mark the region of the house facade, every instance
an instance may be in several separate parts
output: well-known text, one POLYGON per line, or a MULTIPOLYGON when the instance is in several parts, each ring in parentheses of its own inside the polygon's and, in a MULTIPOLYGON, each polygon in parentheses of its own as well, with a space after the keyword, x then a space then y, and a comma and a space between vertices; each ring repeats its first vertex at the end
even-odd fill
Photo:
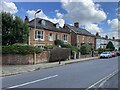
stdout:
POLYGON ((107 34, 105 37, 96 36, 96 43, 95 41, 96 46, 95 44, 96 49, 102 48, 106 48, 107 45, 110 40, 113 44, 116 50, 119 50, 119 42, 115 40, 114 36, 113 39, 108 39, 108 38, 107 34))
POLYGON ((70 31, 71 39, 71 44, 73 45, 77 45, 78 48, 82 46, 84 44, 88 44, 92 47, 94 48, 95 44, 95 36, 89 32, 85 29, 79 28, 79 23, 74 23, 74 26, 73 26, 66 24, 65 23, 64 28, 70 31))
POLYGON ((35 27, 35 19, 31 20, 29 23, 30 30, 29 37, 29 45, 41 47, 39 48, 43 48, 47 45, 54 45, 54 41, 57 40, 61 40, 65 43, 67 43, 71 44, 71 40, 70 33, 69 31, 65 29, 60 27, 58 23, 56 24, 53 23, 47 20, 41 19, 40 18, 36 18, 36 30, 35 27))

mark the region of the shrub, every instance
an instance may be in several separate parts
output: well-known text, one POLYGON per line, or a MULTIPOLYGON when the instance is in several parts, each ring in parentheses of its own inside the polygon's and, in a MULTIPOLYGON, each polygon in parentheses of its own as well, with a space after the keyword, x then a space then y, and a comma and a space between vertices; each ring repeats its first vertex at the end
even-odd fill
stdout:
POLYGON ((111 41, 109 41, 106 47, 106 49, 110 49, 110 51, 114 51, 115 49, 114 45, 113 44, 111 41))
POLYGON ((64 48, 72 48, 72 45, 68 44, 65 44, 61 46, 64 48))
POLYGON ((23 45, 11 45, 7 46, 2 46, 2 54, 20 54, 24 55, 36 53, 40 53, 42 50, 38 48, 27 45, 21 46, 23 45))
POLYGON ((47 45, 43 48, 48 49, 53 49, 53 45, 47 45))
POLYGON ((71 52, 75 52, 77 53, 81 50, 76 46, 72 46, 71 50, 73 51, 71 52))
POLYGON ((91 49, 90 45, 86 44, 85 44, 81 46, 80 51, 82 55, 89 54, 91 50, 91 49))
POLYGON ((57 46, 61 45, 59 46, 64 46, 64 42, 60 40, 56 40, 55 39, 54 44, 57 46))
POLYGON ((65 60, 69 57, 70 53, 70 49, 61 48, 55 47, 57 48, 52 49, 50 53, 49 62, 53 62, 57 61, 61 60, 59 61, 65 60))
POLYGON ((97 49, 97 50, 99 54, 106 51, 110 51, 110 49, 102 48, 101 48, 97 49))

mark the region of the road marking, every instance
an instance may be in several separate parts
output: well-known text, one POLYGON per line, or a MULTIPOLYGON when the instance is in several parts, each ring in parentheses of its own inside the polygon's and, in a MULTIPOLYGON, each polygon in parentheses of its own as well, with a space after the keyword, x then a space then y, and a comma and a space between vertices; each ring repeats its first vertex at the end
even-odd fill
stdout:
POLYGON ((113 76, 119 71, 117 70, 107 76, 101 79, 92 85, 87 88, 86 90, 90 90, 89 89, 94 87, 94 86, 107 79, 108 79, 113 76))
POLYGON ((51 76, 40 79, 33 81, 25 83, 22 84, 9 87, 7 89, 15 88, 23 86, 30 84, 31 84, 42 81, 53 78, 57 77, 59 75, 55 75, 51 76))
POLYGON ((108 80, 116 74, 119 72, 117 71, 114 73, 110 75, 112 76, 110 76, 103 81, 99 86, 98 88, 102 87, 108 80))

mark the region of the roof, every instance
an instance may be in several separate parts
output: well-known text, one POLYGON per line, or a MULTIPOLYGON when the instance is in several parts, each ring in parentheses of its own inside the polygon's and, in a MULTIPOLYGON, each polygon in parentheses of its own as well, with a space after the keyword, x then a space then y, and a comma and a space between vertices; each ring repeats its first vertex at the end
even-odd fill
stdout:
MULTIPOLYGON (((36 18, 36 29, 41 29, 53 31, 58 32, 69 33, 69 31, 65 29, 60 27, 58 28, 56 28, 56 24, 53 23, 47 20, 39 18, 36 18), (42 19, 45 23, 45 26, 42 22, 42 19)), ((31 20, 29 23, 29 27, 30 27, 34 28, 35 26, 35 19, 31 20)))
POLYGON ((85 29, 79 28, 75 28, 77 27, 73 26, 66 24, 67 27, 77 34, 90 36, 95 36, 89 32, 85 29))

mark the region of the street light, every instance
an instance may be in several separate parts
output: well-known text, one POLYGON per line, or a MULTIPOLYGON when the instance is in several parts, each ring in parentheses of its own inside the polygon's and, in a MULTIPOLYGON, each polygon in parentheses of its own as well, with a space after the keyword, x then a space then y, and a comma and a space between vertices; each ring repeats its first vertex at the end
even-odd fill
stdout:
MULTIPOLYGON (((36 14, 37 14, 42 11, 41 10, 38 10, 35 12, 35 31, 34 31, 34 36, 36 31, 36 14)), ((34 64, 36 64, 36 52, 34 53, 34 64)), ((35 38, 35 45, 34 46, 36 47, 36 38, 35 38)), ((35 36, 36 37, 36 36, 35 36)))

